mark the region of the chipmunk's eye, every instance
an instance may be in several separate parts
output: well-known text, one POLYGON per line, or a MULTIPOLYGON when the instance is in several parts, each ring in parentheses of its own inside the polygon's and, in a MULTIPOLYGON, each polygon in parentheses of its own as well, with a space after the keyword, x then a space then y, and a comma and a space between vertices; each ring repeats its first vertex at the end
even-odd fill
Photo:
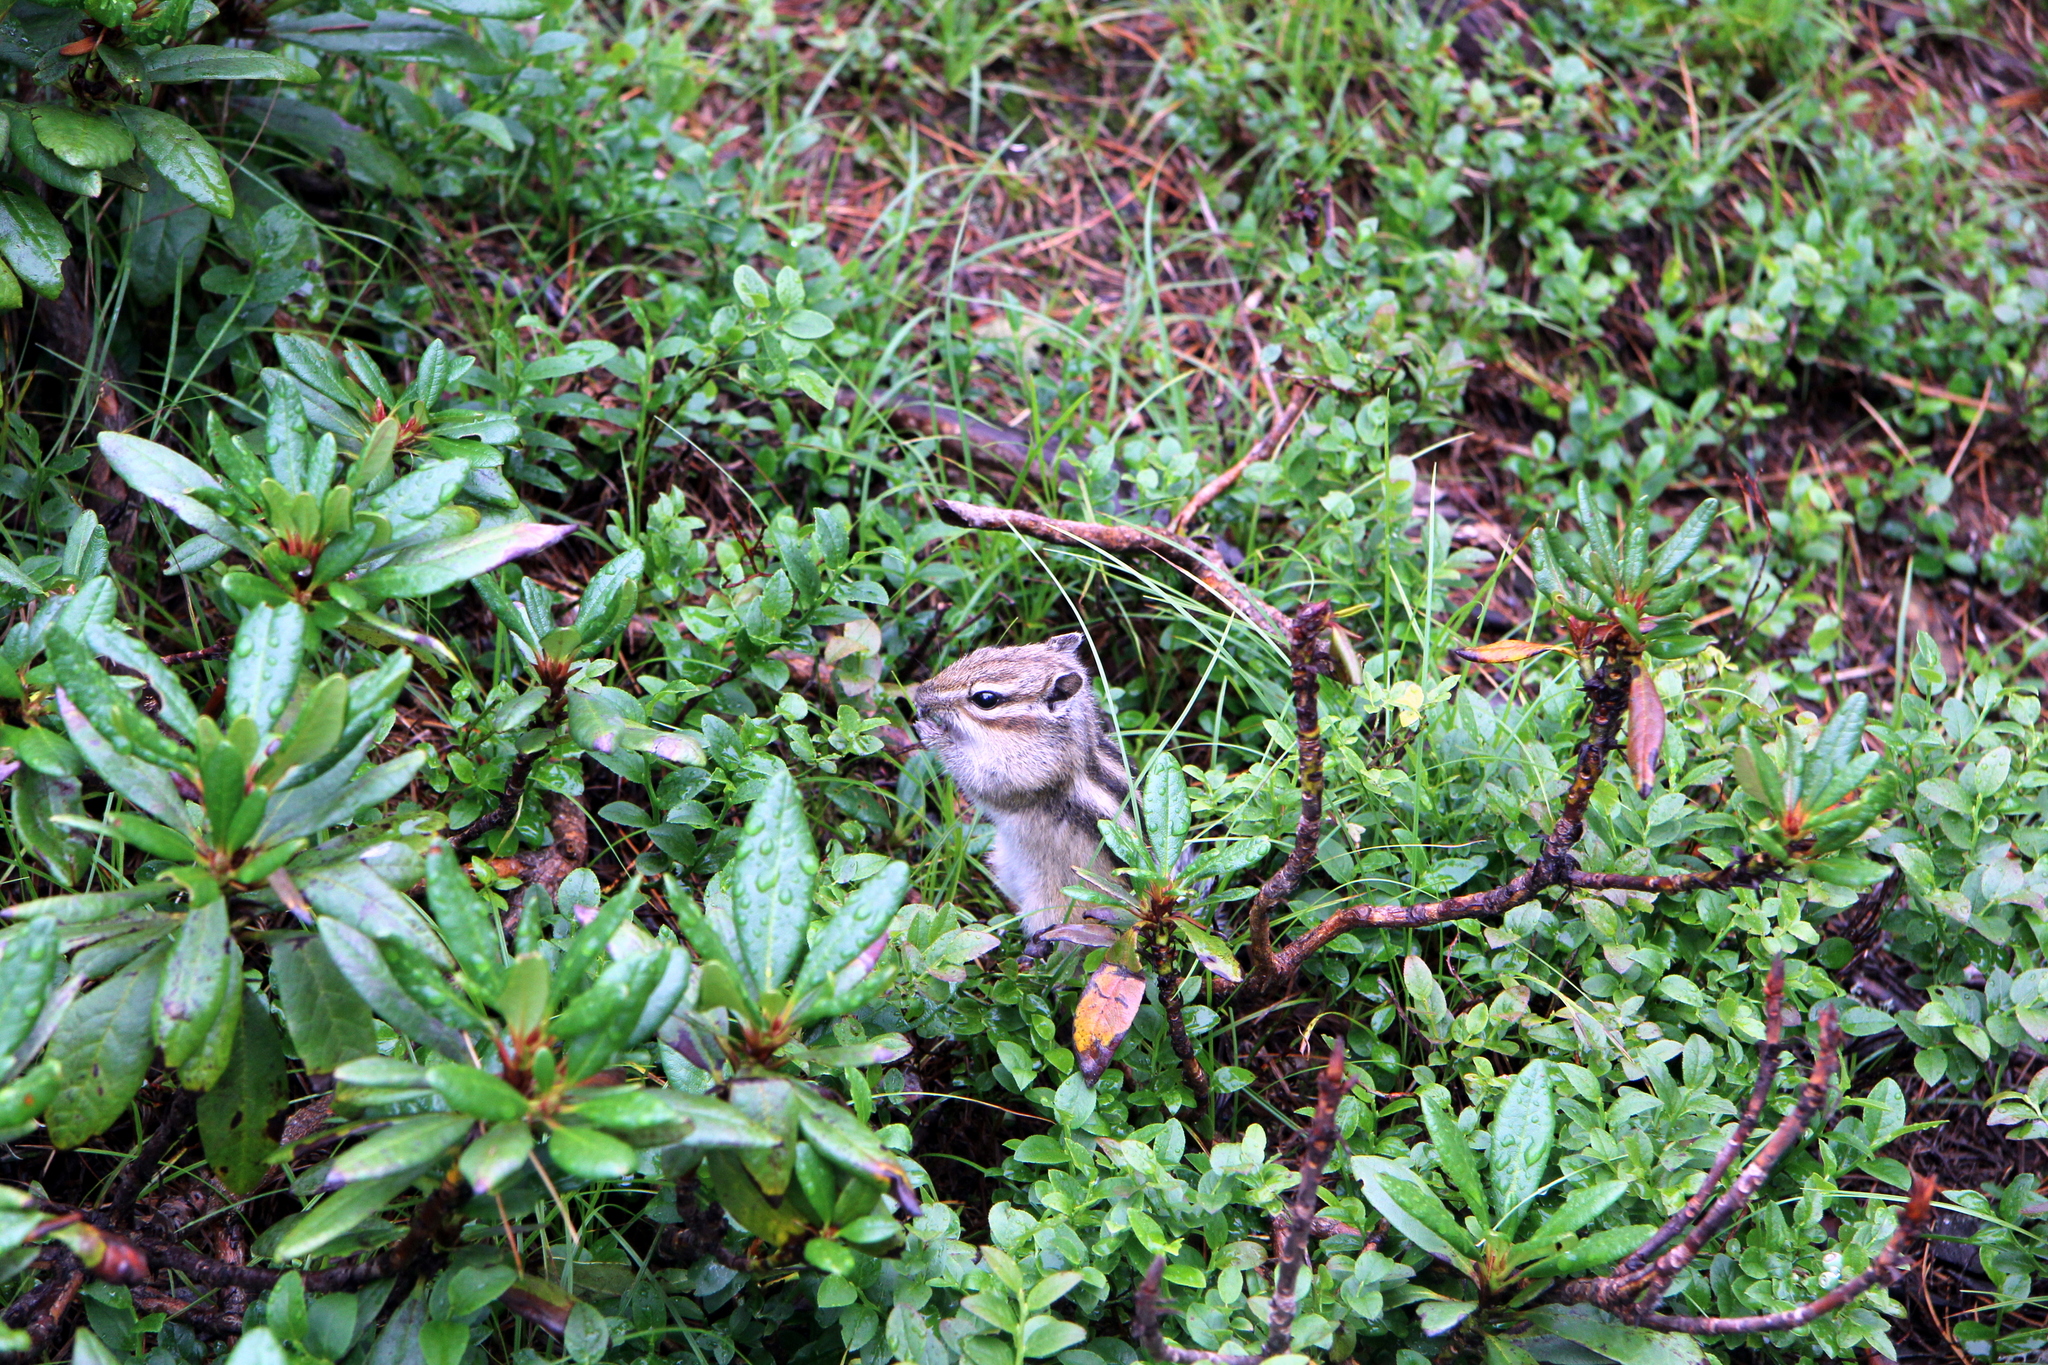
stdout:
POLYGON ((970 700, 978 707, 985 709, 992 709, 1003 701, 1002 695, 988 690, 982 690, 971 694, 970 700))

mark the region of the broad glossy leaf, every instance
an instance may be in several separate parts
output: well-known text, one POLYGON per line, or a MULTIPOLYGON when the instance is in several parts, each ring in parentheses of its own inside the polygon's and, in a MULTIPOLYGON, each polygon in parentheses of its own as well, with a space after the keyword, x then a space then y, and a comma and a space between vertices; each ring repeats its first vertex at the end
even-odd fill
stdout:
POLYGON ((287 1063, 277 1031, 263 1002, 245 991, 237 1038, 230 1063, 218 1084, 201 1096, 196 1105, 197 1126, 207 1158, 217 1177, 230 1191, 241 1196, 251 1193, 270 1170, 267 1158, 276 1145, 276 1135, 270 1131, 271 1119, 285 1107, 287 1063))
POLYGON ((274 1254, 280 1260, 292 1260, 309 1255, 352 1231, 367 1219, 383 1210, 387 1203, 411 1183, 410 1174, 357 1182, 330 1194, 297 1221, 279 1241, 274 1254))
POLYGON ((1439 1164, 1466 1204, 1469 1212, 1477 1215, 1483 1227, 1491 1222, 1490 1208, 1470 1142, 1452 1112, 1449 1092, 1439 1085, 1423 1088, 1419 1097, 1422 1116, 1439 1164))
POLYGON ((155 1003, 154 1032, 168 1066, 181 1068, 199 1049, 222 1008, 228 988, 229 946, 226 901, 216 896, 189 910, 166 964, 162 986, 155 1003))
POLYGON ((159 503, 188 524, 253 558, 256 548, 242 533, 205 503, 189 495, 194 490, 222 493, 222 486, 211 474, 162 445, 123 433, 103 431, 99 438, 100 450, 118 475, 132 488, 159 503))
POLYGON ((236 208, 227 170, 217 149, 199 132, 174 115, 144 105, 124 104, 115 107, 116 115, 139 144, 143 156, 189 199, 223 218, 232 218, 236 208))
POLYGON ((1552 1077, 1547 1061, 1531 1060, 1509 1084, 1490 1131, 1489 1163, 1497 1226, 1511 1236, 1543 1182, 1554 1140, 1555 1112, 1552 1077))
POLYGON ((441 967, 453 966, 441 941, 417 906, 361 861, 353 858, 295 873, 302 894, 321 914, 335 917, 373 939, 399 937, 441 967))
POLYGON ((909 1181, 907 1171, 894 1154, 884 1147, 876 1134, 858 1120, 851 1110, 823 1096, 807 1095, 798 1118, 803 1139, 832 1164, 890 1189, 901 1211, 914 1218, 922 1209, 909 1181))
POLYGON ((1201 966, 1220 980, 1233 984, 1242 979, 1242 971, 1229 944, 1219 936, 1183 917, 1175 921, 1175 928, 1183 940, 1195 954, 1201 966))
POLYGON ((334 917, 322 915, 317 922, 321 939, 338 969, 374 1012, 407 1036, 425 1043, 451 1059, 466 1060, 467 1054, 460 1033, 426 1012, 398 987, 373 940, 334 917))
POLYGON ((271 733, 291 696, 299 678, 306 623, 305 610, 295 602, 276 606, 260 606, 250 609, 237 630, 228 665, 226 714, 229 718, 245 715, 252 719, 261 733, 271 733))
POLYGON ((426 1082, 455 1110, 489 1123, 508 1122, 524 1119, 530 1110, 527 1098, 501 1077, 489 1074, 474 1066, 455 1064, 438 1064, 427 1069, 426 1082))
POLYGON ((1707 1365, 1709 1358, 1697 1337, 1628 1326, 1587 1305, 1543 1305, 1527 1314, 1534 1327, 1580 1345, 1622 1365, 1707 1365))
POLYGON ((318 79, 314 69, 275 53, 202 44, 163 48, 141 59, 146 78, 154 84, 173 84, 212 80, 278 80, 304 84, 318 79))
POLYGON ((334 1159, 327 1178, 329 1187, 416 1174, 438 1159, 469 1131, 472 1121, 467 1115, 430 1114, 402 1120, 351 1146, 334 1159))
POLYGON ((356 581, 363 592, 390 596, 423 596, 463 583, 512 560, 553 544, 576 529, 573 525, 551 525, 534 522, 514 522, 486 528, 401 551, 389 563, 356 581))
POLYGON ((103 115, 89 113, 66 104, 49 103, 30 106, 28 112, 37 140, 66 164, 82 170, 101 170, 116 166, 132 158, 136 149, 135 139, 120 123, 103 115))
POLYGON ((1476 1251, 1469 1235, 1422 1180, 1403 1166, 1378 1156, 1355 1156, 1352 1169, 1367 1199, 1404 1238, 1427 1253, 1447 1258, 1462 1268, 1476 1251))
POLYGON ((167 950, 159 947, 72 1002, 51 1039, 47 1056, 62 1065, 67 1084, 44 1114, 52 1144, 67 1150, 97 1135, 124 1114, 146 1075, 154 1048, 150 1022, 167 950))
POLYGON ((1550 1213, 1526 1240, 1529 1244, 1544 1245, 1574 1234, 1613 1205, 1630 1187, 1626 1181, 1607 1181, 1581 1187, 1571 1192, 1557 1209, 1550 1213))
POLYGON ((444 21, 402 11, 379 11, 367 20, 345 10, 311 14, 287 14, 271 21, 268 27, 269 36, 316 50, 344 55, 446 62, 471 72, 489 73, 501 70, 504 64, 460 28, 444 21))
POLYGON ((534 1146, 534 1138, 525 1122, 504 1122, 495 1125, 469 1144, 460 1157, 459 1164, 465 1179, 479 1192, 488 1192, 525 1166, 534 1146))
POLYGON ((504 975, 506 960, 504 931, 496 915, 491 912, 472 885, 468 874, 445 843, 437 841, 427 853, 427 890, 434 921, 458 968, 487 996, 495 994, 504 975))
POLYGON ((40 201, 12 191, 0 193, 0 255, 23 284, 45 298, 58 298, 63 290, 61 263, 70 253, 70 243, 60 223, 40 201))
POLYGON ((1114 960, 1105 960, 1087 983, 1075 1011, 1074 1040, 1079 1072, 1091 1082, 1099 1079, 1109 1066, 1143 1002, 1147 981, 1145 974, 1114 960))
POLYGON ((375 1052, 375 1026, 368 1005, 335 965, 320 939, 302 935, 272 940, 270 978, 295 1049, 309 1073, 330 1072, 348 1060, 375 1052))
POLYGON ((564 1126, 550 1131, 547 1143, 547 1155, 554 1164, 571 1176, 591 1180, 615 1180, 630 1175, 637 1167, 638 1159, 632 1147, 617 1138, 588 1127, 564 1126))
POLYGON ((901 861, 892 861, 880 872, 858 885, 821 929, 805 953, 793 994, 800 1000, 811 991, 830 984, 837 988, 834 978, 889 928, 902 904, 909 885, 909 868, 901 861))
POLYGON ((1145 777, 1140 797, 1146 831, 1161 866, 1170 868, 1177 863, 1186 840, 1191 818, 1186 782, 1178 764, 1169 751, 1157 757, 1145 777))
MULTIPOLYGON (((378 138, 322 105, 279 96, 235 98, 231 103, 237 113, 262 129, 265 136, 277 136, 317 155, 335 158, 353 181, 406 196, 419 194, 420 183, 416 175, 378 138)), ((286 16, 271 25, 272 36, 279 36, 277 25, 290 18, 335 21, 332 16, 286 16)), ((342 22, 355 22, 352 17, 342 16, 342 22)))
POLYGON ((0 950, 0 1067, 4 1067, 31 1031, 54 985, 60 959, 59 923, 53 915, 31 920, 27 926, 10 934, 0 950))
POLYGON ((734 858, 722 874, 731 892, 734 927, 743 963, 762 990, 787 984, 803 952, 811 914, 811 894, 819 863, 796 783, 787 770, 778 763, 748 814, 734 858))

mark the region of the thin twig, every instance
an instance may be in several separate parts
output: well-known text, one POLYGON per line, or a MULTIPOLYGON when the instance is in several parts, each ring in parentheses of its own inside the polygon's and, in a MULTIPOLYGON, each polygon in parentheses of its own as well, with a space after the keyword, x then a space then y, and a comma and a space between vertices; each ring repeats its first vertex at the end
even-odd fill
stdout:
POLYGON ((548 746, 543 745, 531 751, 520 754, 515 760, 497 805, 449 837, 453 844, 459 845, 509 825, 516 819, 531 772, 548 746))
POLYGON ((146 1182, 154 1175, 171 1143, 185 1131, 192 1121, 194 1104, 192 1091, 179 1090, 166 1108, 157 1125, 117 1177, 108 1198, 107 1209, 111 1225, 116 1230, 132 1227, 134 1206, 146 1182))
POLYGON ((1614 1274, 1625 1275, 1635 1272, 1679 1235, 1700 1213, 1756 1127, 1776 1078, 1783 1032, 1784 963, 1781 956, 1774 960, 1765 984, 1765 1037, 1760 1047, 1758 1075, 1750 1097, 1735 1126, 1694 1194, 1645 1243, 1617 1264, 1614 1274))
POLYGON ((1326 637, 1331 618, 1331 602, 1325 601, 1303 605, 1290 621, 1291 682, 1294 696, 1300 805, 1294 844, 1284 864, 1264 882, 1246 911, 1254 976, 1271 977, 1275 968, 1271 934, 1272 911, 1288 901, 1313 863, 1321 838, 1324 790, 1324 745, 1320 733, 1318 700, 1319 678, 1329 667, 1326 637))
POLYGON ((1806 1304, 1779 1312, 1741 1317, 1718 1317, 1645 1313, 1630 1315, 1627 1320, 1635 1325, 1667 1331, 1706 1335, 1784 1331, 1807 1324, 1851 1301, 1870 1288, 1888 1281, 1909 1245, 1926 1231, 1938 1185, 1932 1176, 1916 1176, 1910 1199, 1887 1243, 1865 1271, 1806 1304))
POLYGON ((1143 1354, 1171 1365, 1256 1365, 1288 1350, 1297 1309, 1298 1283, 1318 1221, 1320 1178, 1334 1153, 1337 1140, 1336 1108, 1352 1084, 1345 1076, 1342 1047, 1335 1047, 1319 1079, 1316 1111, 1306 1134, 1299 1182, 1286 1210, 1275 1222, 1276 1265, 1267 1341, 1260 1355, 1244 1355, 1180 1347, 1166 1341, 1161 1330, 1161 1286, 1166 1261, 1163 1255, 1154 1258, 1134 1296, 1132 1332, 1143 1354))
POLYGON ((953 526, 977 530, 1006 531, 1066 547, 1088 546, 1125 559, 1151 554, 1185 573, 1233 612, 1275 637, 1287 638, 1287 619, 1278 611, 1255 598, 1222 567, 1189 540, 1154 528, 1065 520, 1018 509, 1007 509, 938 498, 932 504, 940 520, 953 526))
POLYGON ((1291 435, 1314 395, 1314 390, 1306 384, 1297 384, 1286 408, 1281 412, 1272 429, 1239 460, 1213 478, 1194 494, 1173 518, 1168 528, 1173 535, 1184 536, 1197 515, 1236 483, 1252 465, 1277 455, 1291 435))

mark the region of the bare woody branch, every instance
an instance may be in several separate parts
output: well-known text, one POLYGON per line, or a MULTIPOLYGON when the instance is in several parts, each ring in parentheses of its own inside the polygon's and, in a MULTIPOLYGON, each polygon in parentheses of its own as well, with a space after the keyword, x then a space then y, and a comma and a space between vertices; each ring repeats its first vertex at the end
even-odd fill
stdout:
POLYGON ((1752 1093, 1736 1124, 1694 1194, 1648 1240, 1617 1264, 1614 1274, 1621 1276, 1631 1275, 1665 1247, 1697 1218, 1755 1129, 1776 1079, 1783 1033, 1784 966, 1782 957, 1773 960, 1765 985, 1765 1037, 1759 1049, 1758 1075, 1752 1093))
POLYGON ((1329 667, 1326 636, 1332 613, 1330 601, 1305 604, 1290 620, 1291 681, 1295 706, 1300 809, 1293 848, 1284 863, 1260 888, 1246 912, 1254 975, 1271 976, 1275 967, 1270 925, 1273 911, 1288 900, 1314 862, 1322 831, 1324 788, 1324 744, 1320 733, 1318 696, 1319 678, 1329 667))
POLYGON ((1273 457, 1287 442, 1313 397, 1314 390, 1306 385, 1297 385, 1286 408, 1282 411, 1273 428, 1239 460, 1213 478, 1191 497, 1169 524, 1170 532, 1183 537, 1198 514, 1235 484, 1252 465, 1273 457))
MULTIPOLYGON (((1572 851, 1583 836, 1585 811, 1610 755, 1617 749, 1635 666, 1625 661, 1604 661, 1584 688, 1589 701, 1588 736, 1579 747, 1572 780, 1561 801, 1559 813, 1534 863, 1497 887, 1434 901, 1402 905, 1363 903, 1342 908, 1280 950, 1260 938, 1260 917, 1269 920, 1280 899, 1268 901, 1263 887, 1249 914, 1255 972, 1270 964, 1270 975, 1285 977, 1298 970, 1306 959, 1339 935, 1356 929, 1426 927, 1463 919, 1497 917, 1554 887, 1599 891, 1618 890, 1660 894, 1728 889, 1761 884, 1781 870, 1773 860, 1745 855, 1714 871, 1674 874, 1591 873, 1579 869, 1572 851)), ((1303 765, 1303 822, 1298 828, 1295 855, 1303 854, 1300 833, 1312 812, 1319 826, 1321 813, 1320 733, 1313 688, 1302 691, 1297 668, 1297 744, 1315 743, 1318 763, 1311 785, 1308 765, 1303 765)))
POLYGON ((1725 1317, 1643 1313, 1631 1315, 1628 1320, 1637 1325, 1668 1331, 1704 1335, 1782 1331, 1805 1325, 1844 1305, 1874 1286, 1889 1282, 1908 1248, 1925 1230, 1930 1221, 1938 1184, 1931 1176, 1919 1175, 1893 1234, 1867 1270, 1804 1305, 1774 1313, 1735 1317, 1725 1317))
POLYGON ((1065 520, 1019 509, 1007 509, 937 498, 932 504, 940 519, 948 525, 983 531, 1005 531, 1068 547, 1090 547, 1127 560, 1152 556, 1183 572, 1227 608, 1276 638, 1287 638, 1287 619, 1272 607, 1256 599, 1220 565, 1189 539, 1148 527, 1065 520))
POLYGON ((1156 1256, 1135 1293, 1132 1328, 1139 1348, 1147 1357, 1171 1365, 1257 1365, 1288 1350, 1297 1313, 1298 1280, 1306 1263, 1311 1238, 1329 1227, 1329 1220, 1318 1217, 1320 1180, 1334 1153, 1338 1137, 1335 1109, 1352 1085, 1344 1073, 1343 1048, 1336 1046, 1319 1077, 1317 1104, 1306 1134, 1299 1181, 1285 1212, 1275 1219, 1274 1239, 1276 1263, 1267 1339, 1260 1355, 1246 1355, 1181 1347, 1166 1341, 1161 1330, 1161 1286, 1166 1257, 1156 1256))

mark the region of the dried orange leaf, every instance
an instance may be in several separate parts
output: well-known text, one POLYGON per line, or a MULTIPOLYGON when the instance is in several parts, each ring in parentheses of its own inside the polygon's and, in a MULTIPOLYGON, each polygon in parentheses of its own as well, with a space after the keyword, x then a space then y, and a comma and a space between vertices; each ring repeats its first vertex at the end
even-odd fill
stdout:
POLYGON ((1630 683, 1629 756, 1640 796, 1647 799, 1652 789, 1666 730, 1666 713, 1651 672, 1639 668, 1630 683))
POLYGON ((1453 657, 1465 662, 1487 664, 1507 664, 1519 662, 1549 652, 1574 653, 1570 646, 1554 643, 1545 643, 1522 640, 1504 640, 1487 644, 1455 648, 1450 651, 1453 657))
POLYGON ((1092 1084, 1104 1073, 1133 1023, 1145 994, 1146 976, 1114 961, 1106 961, 1088 981, 1076 1011, 1074 1038, 1080 1073, 1092 1084))

